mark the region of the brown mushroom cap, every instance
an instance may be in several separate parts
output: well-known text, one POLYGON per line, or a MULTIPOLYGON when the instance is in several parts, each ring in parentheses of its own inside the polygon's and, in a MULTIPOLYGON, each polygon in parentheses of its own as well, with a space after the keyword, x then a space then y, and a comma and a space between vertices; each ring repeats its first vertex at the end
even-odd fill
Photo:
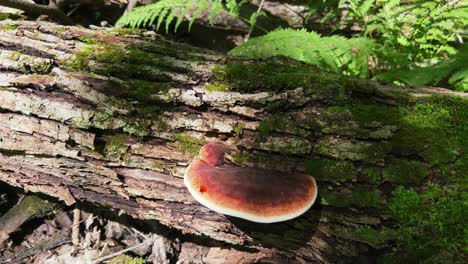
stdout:
MULTIPOLYGON (((270 223, 288 220, 296 217, 307 211, 313 204, 316 198, 317 190, 315 179, 311 176, 299 173, 287 174, 278 171, 255 168, 238 167, 224 164, 217 167, 205 160, 197 159, 185 171, 184 181, 189 191, 196 200, 205 206, 217 212, 261 223, 270 223)), ((202 157, 211 150, 220 151, 205 144, 202 157)))
POLYGON ((224 154, 226 150, 226 148, 223 144, 211 142, 205 145, 201 148, 199 152, 199 156, 200 160, 202 160, 214 166, 218 166, 224 164, 224 154))

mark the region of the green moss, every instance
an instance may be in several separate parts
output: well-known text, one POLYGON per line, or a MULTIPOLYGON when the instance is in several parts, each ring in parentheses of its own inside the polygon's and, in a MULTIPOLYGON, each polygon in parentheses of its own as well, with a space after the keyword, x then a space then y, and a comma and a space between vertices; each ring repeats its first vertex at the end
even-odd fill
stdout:
POLYGON ((450 169, 445 173, 449 175, 448 178, 450 179, 455 183, 461 186, 468 186, 468 155, 466 154, 465 154, 453 164, 454 165, 449 167, 450 169))
POLYGON ((107 142, 104 148, 104 154, 108 157, 114 158, 118 158, 124 154, 127 151, 128 147, 127 140, 128 140, 126 135, 119 134, 111 137, 107 142))
POLYGON ((395 182, 399 184, 414 184, 419 185, 423 179, 429 175, 429 165, 421 162, 416 161, 398 160, 393 160, 392 163, 383 168, 382 174, 384 179, 388 181, 395 182))
POLYGON ((58 208, 58 205, 35 195, 28 195, 23 198, 19 203, 2 215, 0 219, 3 223, 7 223, 9 219, 14 222, 14 219, 20 219, 25 218, 25 220, 32 219, 36 217, 45 216, 53 211, 58 208))
POLYGON ((123 131, 128 133, 131 135, 135 135, 140 137, 149 136, 151 133, 151 128, 152 124, 150 120, 140 119, 134 119, 129 121, 124 125, 123 130, 123 131))
POLYGON ((83 36, 79 36, 78 39, 83 42, 89 44, 97 44, 98 42, 98 41, 92 38, 83 36))
POLYGON ((260 132, 265 136, 269 136, 272 132, 280 132, 304 136, 304 137, 310 134, 310 132, 303 129, 296 124, 299 122, 303 125, 312 125, 312 123, 301 120, 302 121, 297 121, 298 117, 294 117, 289 116, 285 113, 277 113, 274 115, 268 116, 263 120, 259 124, 256 129, 260 132))
POLYGON ((196 155, 198 154, 200 149, 205 142, 204 140, 193 137, 187 134, 176 134, 175 137, 176 139, 175 144, 176 148, 185 153, 191 154, 192 155, 196 155))
POLYGON ((245 127, 245 123, 241 122, 236 122, 238 123, 235 123, 232 127, 233 132, 238 136, 240 136, 242 133, 242 131, 245 127))
POLYGON ((446 123, 450 118, 450 112, 442 105, 437 106, 437 105, 425 103, 417 103, 410 109, 406 113, 403 117, 403 121, 409 124, 411 124, 419 128, 435 128, 446 127, 447 123, 446 123))
POLYGON ((9 31, 16 30, 18 27, 18 25, 14 24, 1 24, 0 27, 0 31, 9 31))
POLYGON ((92 44, 84 45, 80 52, 76 53, 74 59, 66 62, 66 66, 79 71, 90 71, 120 77, 118 78, 139 79, 158 82, 161 81, 170 81, 171 77, 165 73, 165 70, 182 72, 186 72, 187 69, 174 66, 169 63, 161 56, 153 56, 152 54, 137 48, 131 45, 127 46, 116 44, 98 42, 97 44, 92 44), (99 62, 98 65, 89 61, 94 61, 99 62))
POLYGON ((306 160, 305 163, 306 172, 311 175, 315 177, 318 181, 337 181, 356 180, 356 173, 353 166, 352 162, 344 161, 339 161, 324 159, 317 160, 306 160))
POLYGON ((468 101, 464 98, 452 96, 435 96, 421 99, 413 106, 402 109, 402 127, 396 134, 392 140, 393 152, 401 155, 409 155, 416 154, 422 157, 424 161, 432 165, 440 165, 452 163, 460 154, 468 152, 468 139, 466 136, 468 132, 468 101))
POLYGON ((325 73, 309 65, 279 58, 271 58, 267 60, 253 62, 242 62, 232 61, 225 65, 215 67, 211 70, 216 79, 218 86, 226 87, 232 90, 244 92, 265 91, 283 91, 289 89, 303 88, 307 98, 322 100, 325 99, 334 104, 342 104, 349 99, 349 93, 345 86, 340 84, 342 81, 340 75, 325 73))
POLYGON ((161 100, 152 98, 153 95, 164 94, 168 92, 171 87, 169 83, 163 82, 156 82, 140 80, 132 80, 130 83, 130 88, 128 92, 129 97, 134 98, 141 102, 145 102, 149 103, 154 102, 158 102, 161 100))
POLYGON ((213 73, 219 82, 221 82, 238 90, 248 92, 248 91, 263 90, 282 90, 290 88, 296 88, 305 84, 310 78, 310 72, 307 71, 300 67, 288 66, 282 63, 270 62, 248 63, 237 62, 233 63, 230 63, 223 67, 217 67, 213 69, 213 73))
POLYGON ((343 193, 333 192, 325 192, 321 191, 322 200, 322 204, 329 205, 342 208, 352 206, 360 208, 370 207, 377 208, 383 208, 385 204, 381 193, 379 190, 362 188, 356 188, 348 192, 343 193))
POLYGON ((259 143, 260 147, 267 150, 277 152, 284 154, 301 155, 306 154, 310 152, 312 147, 311 144, 308 140, 301 138, 287 138, 271 137, 267 137, 265 141, 259 143))
POLYGON ((391 145, 387 142, 384 141, 372 144, 371 144, 362 150, 362 155, 363 153, 364 157, 363 161, 368 162, 375 163, 373 162, 377 163, 383 160, 387 154, 391 149, 391 145))
POLYGON ((91 125, 90 119, 79 116, 80 117, 74 117, 71 122, 72 126, 78 128, 85 129, 89 129, 91 125))
POLYGON ((367 167, 362 174, 364 176, 364 180, 365 180, 375 185, 380 185, 378 184, 382 183, 382 168, 376 167, 367 167))
POLYGON ((8 57, 8 59, 12 60, 13 61, 18 61, 20 59, 21 53, 17 51, 15 51, 11 53, 8 57))
POLYGON ((203 86, 207 91, 212 92, 218 91, 219 92, 225 92, 230 90, 230 86, 228 84, 219 82, 214 82, 212 83, 208 83, 203 86))
POLYGON ((273 129, 268 122, 264 121, 261 121, 257 127, 257 131, 261 132, 263 135, 268 136, 270 135, 273 130, 273 129))
POLYGON ((144 259, 140 257, 131 257, 127 255, 121 255, 111 259, 109 262, 111 264, 142 264, 146 263, 144 259))
POLYGON ((396 107, 381 105, 373 104, 367 105, 369 104, 357 104, 347 108, 352 112, 353 120, 358 121, 360 125, 366 126, 374 122, 380 122, 386 124, 398 124, 400 121, 400 109, 396 107))
POLYGON ((339 159, 344 160, 362 161, 366 163, 379 163, 383 162, 386 155, 390 150, 390 146, 387 142, 383 141, 377 142, 359 141, 347 140, 339 138, 327 137, 328 138, 323 138, 318 141, 314 148, 314 152, 318 154, 339 159))
POLYGON ((110 33, 114 33, 121 36, 128 35, 140 35, 142 32, 142 30, 137 28, 114 28, 108 32, 110 33))
POLYGON ((389 241, 395 240, 395 231, 391 229, 385 228, 378 230, 372 228, 368 226, 361 226, 352 230, 351 235, 352 239, 358 241, 363 242, 370 245, 375 248, 381 248, 385 246, 389 241))
POLYGON ((389 206, 391 212, 394 218, 398 220, 397 245, 394 253, 387 258, 388 262, 409 263, 465 263, 468 252, 468 230, 466 227, 466 219, 468 219, 468 194, 464 190, 453 186, 441 187, 434 185, 429 185, 427 189, 420 194, 410 189, 408 190, 401 187, 396 190, 389 206))
POLYGON ((53 66, 52 64, 46 61, 42 61, 44 62, 37 62, 33 63, 33 68, 34 68, 36 73, 46 73, 50 72, 53 66))
POLYGON ((111 115, 116 114, 114 113, 126 114, 133 111, 134 109, 133 105, 128 101, 115 97, 108 97, 106 100, 99 103, 98 108, 99 109, 108 114, 111 115))
POLYGON ((276 116, 270 116, 268 117, 264 120, 260 122, 257 128, 257 130, 266 136, 270 135, 273 131, 284 131, 288 129, 292 124, 285 118, 279 115, 274 115, 276 116))
POLYGON ((102 129, 104 130, 112 127, 113 121, 112 115, 109 114, 104 112, 96 112, 93 117, 92 122, 93 126, 97 128, 102 129))
POLYGON ((122 160, 123 162, 126 166, 131 165, 137 166, 141 164, 137 164, 140 162, 133 162, 130 154, 128 153, 124 153, 122 157, 122 160))
POLYGON ((162 161, 157 160, 153 162, 152 165, 153 168, 158 170, 161 171, 164 169, 165 165, 166 164, 162 161))
POLYGON ((253 157, 251 154, 247 153, 239 153, 235 152, 230 155, 235 163, 240 165, 244 165, 247 163, 252 161, 253 157))
POLYGON ((0 21, 9 19, 11 20, 26 19, 26 16, 22 15, 15 14, 11 13, 6 13, 0 12, 0 21))

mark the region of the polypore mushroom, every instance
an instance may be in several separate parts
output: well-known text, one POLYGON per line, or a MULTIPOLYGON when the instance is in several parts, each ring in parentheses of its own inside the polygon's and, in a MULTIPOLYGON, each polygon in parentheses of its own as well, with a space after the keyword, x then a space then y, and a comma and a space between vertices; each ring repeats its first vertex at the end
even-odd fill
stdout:
POLYGON ((260 223, 270 223, 284 221, 300 216, 312 206, 317 196, 317 188, 315 180, 312 176, 300 173, 286 173, 278 171, 258 168, 238 167, 224 163, 225 146, 221 144, 209 143, 200 150, 199 158, 192 162, 185 171, 184 182, 192 196, 203 205, 214 211, 227 215, 233 216, 260 223))

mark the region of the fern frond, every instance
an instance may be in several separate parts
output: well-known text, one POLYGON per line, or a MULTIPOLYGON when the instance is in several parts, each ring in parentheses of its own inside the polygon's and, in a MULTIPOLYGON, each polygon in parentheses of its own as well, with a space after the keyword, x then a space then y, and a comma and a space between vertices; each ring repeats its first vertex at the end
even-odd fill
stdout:
POLYGON ((336 72, 344 73, 363 77, 367 77, 368 73, 367 68, 367 58, 372 53, 373 43, 371 40, 364 38, 347 39, 339 36, 323 37, 314 32, 308 32, 304 30, 285 29, 281 29, 269 33, 263 36, 252 39, 230 51, 232 55, 258 58, 275 56, 279 55, 286 56, 312 64, 336 72))
POLYGON ((205 11, 209 10, 208 18, 210 22, 218 14, 223 11, 226 11, 234 15, 238 14, 239 8, 242 3, 239 3, 235 0, 227 0, 225 5, 222 1, 216 0, 160 0, 160 1, 147 5, 135 8, 133 11, 123 16, 117 21, 116 25, 124 25, 132 27, 146 27, 155 23, 158 30, 163 23, 167 32, 171 23, 176 20, 175 29, 176 31, 183 21, 185 16, 191 12, 191 16, 189 20, 189 30, 195 20, 205 11))

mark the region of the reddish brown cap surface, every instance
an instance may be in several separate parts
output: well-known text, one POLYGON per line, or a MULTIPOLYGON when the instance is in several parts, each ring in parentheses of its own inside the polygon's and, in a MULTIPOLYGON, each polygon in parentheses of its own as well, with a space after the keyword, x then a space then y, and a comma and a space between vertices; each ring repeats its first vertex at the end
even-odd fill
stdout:
POLYGON ((199 158, 209 164, 214 166, 218 166, 224 164, 224 154, 226 150, 225 146, 223 144, 211 142, 205 145, 200 149, 199 154, 199 158))
MULTIPOLYGON (((317 191, 315 180, 312 176, 299 173, 287 174, 277 171, 254 168, 237 167, 225 164, 218 167, 214 166, 211 158, 207 161, 198 158, 186 170, 184 178, 185 184, 194 198, 203 205, 217 212, 246 219, 254 222, 269 223, 289 220, 302 214, 310 208, 316 199, 317 191)), ((203 159, 211 150, 218 151, 219 143, 213 149, 208 144, 202 149, 204 154, 200 153, 203 159)))

